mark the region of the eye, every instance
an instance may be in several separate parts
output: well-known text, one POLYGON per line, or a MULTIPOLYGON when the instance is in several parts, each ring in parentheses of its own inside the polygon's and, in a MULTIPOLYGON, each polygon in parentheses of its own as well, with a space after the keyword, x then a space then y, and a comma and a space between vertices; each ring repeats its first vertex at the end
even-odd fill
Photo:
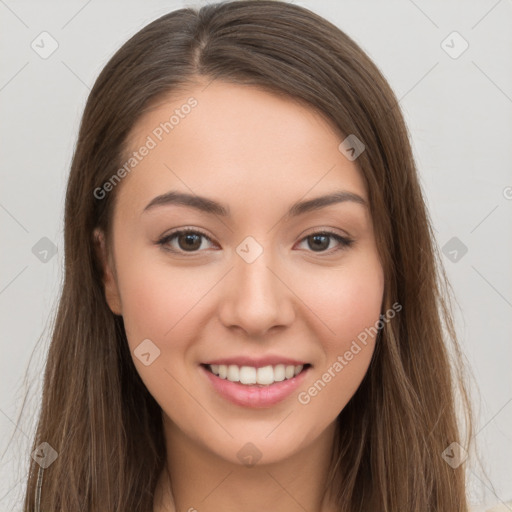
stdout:
POLYGON ((187 228, 175 231, 161 238, 157 243, 162 246, 166 250, 177 253, 182 252, 197 252, 202 246, 202 238, 212 243, 212 240, 205 234, 197 230, 187 228), (170 242, 174 240, 175 238, 178 243, 178 249, 170 247, 170 242))
MULTIPOLYGON (((200 231, 193 229, 187 228, 175 231, 161 238, 157 243, 162 246, 165 250, 176 253, 192 253, 199 252, 203 248, 202 239, 206 240, 213 243, 210 237, 200 231), (176 240, 178 244, 178 248, 172 247, 171 242, 176 240)), ((350 247, 355 241, 331 231, 321 231, 309 235, 301 240, 301 243, 306 242, 313 252, 335 252, 350 247), (330 244, 333 239, 340 245, 332 251, 328 251, 330 244)))
POLYGON ((322 232, 313 233, 302 239, 302 242, 306 241, 309 247, 313 249, 313 252, 337 252, 338 250, 342 250, 351 246, 354 242, 354 240, 340 235, 334 232, 328 231, 320 231, 322 232), (333 239, 339 243, 339 247, 334 249, 334 251, 326 251, 330 247, 330 243, 333 239))

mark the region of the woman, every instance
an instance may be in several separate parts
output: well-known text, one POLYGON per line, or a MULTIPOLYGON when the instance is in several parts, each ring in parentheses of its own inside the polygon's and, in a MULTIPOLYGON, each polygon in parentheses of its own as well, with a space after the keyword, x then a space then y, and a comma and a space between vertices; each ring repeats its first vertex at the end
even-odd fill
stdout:
POLYGON ((41 454, 31 465, 24 510, 151 511, 177 510, 382 511, 466 511, 464 464, 471 435, 471 415, 446 289, 405 126, 394 95, 381 73, 354 41, 327 21, 300 6, 272 1, 237 1, 172 12, 144 27, 113 56, 96 81, 86 105, 68 183, 65 214, 65 280, 45 374, 42 409, 33 448, 41 454), (456 387, 462 399, 465 435, 456 415, 456 387))

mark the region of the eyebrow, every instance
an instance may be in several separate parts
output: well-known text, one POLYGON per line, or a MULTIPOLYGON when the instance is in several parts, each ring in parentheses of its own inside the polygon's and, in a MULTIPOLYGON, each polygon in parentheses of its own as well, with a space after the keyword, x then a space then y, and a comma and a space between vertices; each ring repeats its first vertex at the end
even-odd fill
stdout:
MULTIPOLYGON (((180 205, 195 209, 210 214, 226 217, 230 216, 230 209, 217 201, 204 197, 181 192, 171 191, 170 192, 160 195, 151 200, 149 204, 145 207, 142 214, 156 207, 171 205, 180 205)), ((304 201, 293 204, 287 213, 286 218, 295 217, 305 213, 320 209, 336 203, 351 202, 362 205, 363 207, 368 208, 367 201, 360 196, 352 192, 341 190, 309 200, 304 201)))

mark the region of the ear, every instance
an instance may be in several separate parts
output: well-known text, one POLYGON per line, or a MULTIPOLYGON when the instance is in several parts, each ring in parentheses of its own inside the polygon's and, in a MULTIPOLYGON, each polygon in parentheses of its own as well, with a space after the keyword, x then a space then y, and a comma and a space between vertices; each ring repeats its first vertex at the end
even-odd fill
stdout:
POLYGON ((105 298, 112 312, 117 315, 122 315, 122 310, 119 290, 115 276, 114 268, 107 250, 105 240, 105 236, 103 232, 100 228, 96 228, 93 233, 94 247, 97 255, 102 267, 102 279, 104 286, 105 298))

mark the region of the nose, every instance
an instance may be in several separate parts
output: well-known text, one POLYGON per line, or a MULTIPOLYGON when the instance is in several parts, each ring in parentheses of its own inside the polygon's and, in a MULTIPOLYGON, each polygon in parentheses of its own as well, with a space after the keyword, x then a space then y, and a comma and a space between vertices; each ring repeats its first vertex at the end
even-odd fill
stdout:
POLYGON ((234 267, 224 281, 219 315, 222 323, 229 329, 242 329, 247 337, 261 338, 273 328, 290 326, 295 318, 294 295, 290 289, 285 274, 270 256, 270 251, 264 251, 259 257, 251 263, 249 263, 234 253, 234 267))

